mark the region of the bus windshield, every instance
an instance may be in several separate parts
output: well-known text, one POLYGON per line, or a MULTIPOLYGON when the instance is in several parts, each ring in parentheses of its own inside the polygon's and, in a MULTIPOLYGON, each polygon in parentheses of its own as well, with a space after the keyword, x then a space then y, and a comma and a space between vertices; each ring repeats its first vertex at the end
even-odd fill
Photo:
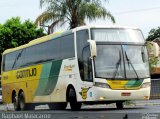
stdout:
POLYGON ((148 57, 147 50, 145 46, 126 45, 101 45, 97 44, 97 56, 95 59, 95 71, 96 77, 102 78, 117 79, 124 79, 128 78, 137 79, 149 77, 149 72, 148 57))
POLYGON ((122 55, 121 46, 119 45, 97 45, 97 57, 95 59, 95 67, 96 77, 105 78, 125 78, 124 75, 124 68, 122 60, 122 55))
POLYGON ((140 30, 139 29, 121 28, 112 28, 98 29, 95 28, 91 30, 92 35, 92 39, 96 41, 97 43, 97 56, 95 59, 95 71, 96 77, 115 79, 121 78, 122 79, 130 78, 137 79, 149 77, 149 73, 148 56, 146 46, 144 46, 145 41, 143 36, 140 30))
POLYGON ((148 55, 147 50, 145 46, 144 46, 128 45, 123 45, 124 58, 126 73, 126 78, 144 78, 149 77, 149 70, 148 55))

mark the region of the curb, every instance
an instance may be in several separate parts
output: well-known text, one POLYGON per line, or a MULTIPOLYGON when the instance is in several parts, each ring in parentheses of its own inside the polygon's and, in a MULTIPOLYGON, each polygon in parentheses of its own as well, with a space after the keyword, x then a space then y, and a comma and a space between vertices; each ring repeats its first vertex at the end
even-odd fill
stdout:
POLYGON ((156 105, 160 105, 160 100, 156 99, 158 100, 154 100, 142 101, 134 101, 134 102, 136 106, 140 106, 145 105, 143 106, 156 105))

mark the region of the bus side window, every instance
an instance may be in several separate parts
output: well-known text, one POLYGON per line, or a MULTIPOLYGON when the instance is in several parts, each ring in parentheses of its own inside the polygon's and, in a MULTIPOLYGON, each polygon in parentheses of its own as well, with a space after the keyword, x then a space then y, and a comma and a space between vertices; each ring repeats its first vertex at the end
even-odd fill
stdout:
POLYGON ((88 30, 86 29, 84 30, 79 31, 75 34, 78 34, 76 35, 77 45, 77 53, 78 61, 80 76, 83 81, 84 79, 84 67, 83 54, 82 53, 85 46, 87 46, 88 42, 86 41, 89 39, 88 30))
POLYGON ((89 44, 86 48, 85 46, 82 53, 83 57, 83 67, 84 81, 88 81, 92 82, 93 81, 92 76, 92 66, 90 56, 90 51, 89 44))

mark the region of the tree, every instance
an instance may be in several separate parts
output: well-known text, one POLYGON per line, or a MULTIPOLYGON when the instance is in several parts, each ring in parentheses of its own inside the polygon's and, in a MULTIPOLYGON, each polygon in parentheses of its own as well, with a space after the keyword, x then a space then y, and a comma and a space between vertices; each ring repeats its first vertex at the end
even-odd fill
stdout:
POLYGON ((12 48, 25 44, 32 40, 45 35, 43 32, 43 29, 37 29, 36 25, 32 22, 28 20, 27 20, 24 22, 23 23, 21 22, 19 17, 15 17, 17 18, 12 18, 6 21, 3 25, 1 23, 0 26, 0 52, 2 53, 5 49, 12 48))
POLYGON ((157 38, 160 38, 160 27, 156 28, 158 29, 151 29, 148 36, 146 40, 148 41, 152 41, 157 38))
MULTIPOLYGON (((156 39, 158 40, 160 37, 160 27, 156 28, 158 29, 151 29, 148 36, 146 40, 148 41, 146 43, 149 55, 149 60, 150 70, 151 74, 154 74, 155 68, 155 66, 156 68, 159 60, 159 58, 155 56, 153 56, 151 54, 153 47, 152 43, 150 42, 156 39)), ((154 41, 157 42, 159 44, 158 42, 160 41, 154 41)))
POLYGON ((43 32, 43 29, 37 29, 36 25, 32 22, 28 20, 26 20, 26 21, 22 23, 19 17, 15 17, 17 18, 12 18, 6 21, 3 25, 1 23, 0 26, 0 53, 2 54, 4 50, 11 48, 13 48, 27 43, 32 40, 45 35, 43 32))
POLYGON ((45 23, 51 22, 51 25, 49 26, 50 32, 53 32, 53 30, 56 26, 63 25, 66 23, 68 23, 70 27, 70 29, 74 28, 78 26, 85 25, 85 20, 95 20, 98 18, 103 18, 105 19, 106 17, 112 21, 114 24, 115 22, 115 20, 111 13, 104 7, 102 5, 102 1, 106 3, 106 0, 40 0, 40 7, 46 7, 46 9, 42 14, 37 17, 36 21, 35 21, 37 25, 41 25, 45 23))
POLYGON ((148 50, 149 60, 150 73, 153 74, 154 74, 155 70, 155 67, 157 67, 158 61, 159 61, 157 56, 154 56, 153 50, 153 46, 151 42, 149 41, 147 41, 146 44, 148 50))

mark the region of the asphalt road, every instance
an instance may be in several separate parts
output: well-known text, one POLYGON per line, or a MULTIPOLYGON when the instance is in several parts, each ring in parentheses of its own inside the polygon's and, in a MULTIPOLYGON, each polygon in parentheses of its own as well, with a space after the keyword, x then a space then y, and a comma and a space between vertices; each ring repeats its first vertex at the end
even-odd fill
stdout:
POLYGON ((125 109, 121 110, 117 110, 114 106, 115 105, 101 105, 87 106, 83 106, 81 110, 79 111, 71 111, 69 107, 65 110, 62 111, 58 110, 49 110, 47 106, 42 106, 36 107, 36 110, 32 111, 26 111, 16 112, 12 110, 11 106, 7 109, 3 104, 0 109, 1 109, 0 116, 1 119, 42 119, 65 119, 160 119, 160 105, 139 106, 130 105, 132 106, 126 106, 125 109))

